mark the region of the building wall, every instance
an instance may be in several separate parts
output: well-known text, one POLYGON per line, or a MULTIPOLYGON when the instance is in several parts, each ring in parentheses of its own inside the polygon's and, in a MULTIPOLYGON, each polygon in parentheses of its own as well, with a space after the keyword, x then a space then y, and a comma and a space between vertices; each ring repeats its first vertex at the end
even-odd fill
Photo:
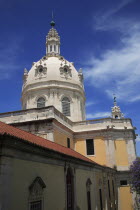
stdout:
POLYGON ((63 146, 67 147, 67 138, 71 139, 70 140, 70 148, 73 149, 74 149, 74 142, 71 136, 72 135, 67 134, 55 129, 53 133, 54 135, 54 142, 62 145, 63 146))
POLYGON ((118 166, 129 166, 128 157, 127 148, 126 141, 124 140, 115 140, 115 150, 116 164, 118 166))
POLYGON ((119 210, 125 210, 125 209, 129 210, 133 210, 135 208, 133 208, 132 193, 130 193, 130 186, 127 186, 123 187, 125 186, 121 187, 120 186, 119 191, 120 202, 120 206, 119 210))
POLYGON ((101 137, 97 137, 95 138, 94 139, 94 148, 95 154, 93 155, 87 155, 86 146, 86 139, 76 139, 75 147, 76 151, 80 153, 85 156, 86 156, 90 159, 102 165, 107 165, 106 158, 106 146, 103 138, 101 137))
MULTIPOLYGON (((58 210, 65 210, 66 202, 66 171, 69 166, 71 167, 73 171, 75 191, 74 195, 75 199, 75 204, 78 210, 88 210, 87 203, 87 192, 86 183, 89 178, 91 181, 91 204, 92 210, 98 210, 100 206, 99 189, 102 188, 102 199, 104 210, 105 208, 105 203, 106 203, 105 199, 107 199, 104 189, 107 183, 103 183, 103 168, 99 169, 95 169, 78 164, 77 166, 67 162, 66 168, 64 162, 55 160, 51 163, 47 163, 40 157, 39 159, 36 155, 34 161, 24 160, 23 159, 11 158, 6 157, 4 162, 9 164, 2 170, 2 173, 0 176, 2 182, 5 178, 2 188, 0 188, 0 192, 4 193, 4 189, 6 189, 3 198, 0 198, 0 203, 3 210, 13 210, 18 209, 23 210, 27 209, 30 201, 29 197, 30 193, 29 187, 32 184, 36 177, 41 177, 46 186, 43 191, 43 210, 49 209, 58 210), (3 173, 5 175, 7 171, 7 176, 2 178, 3 173)), ((25 158, 30 157, 30 155, 25 154, 25 158)), ((107 177, 109 173, 105 175, 107 177)))

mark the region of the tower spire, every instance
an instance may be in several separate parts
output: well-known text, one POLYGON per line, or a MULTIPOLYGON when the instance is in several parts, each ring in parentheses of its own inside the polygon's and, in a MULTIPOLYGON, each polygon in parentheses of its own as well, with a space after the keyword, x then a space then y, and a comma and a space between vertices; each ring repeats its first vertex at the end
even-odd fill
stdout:
POLYGON ((123 113, 122 114, 121 110, 119 106, 117 106, 117 102, 116 98, 117 98, 115 94, 113 94, 114 97, 113 98, 114 106, 112 108, 112 118, 117 119, 119 119, 124 118, 123 113))
POLYGON ((56 29, 53 27, 55 26, 54 17, 53 10, 52 13, 52 22, 51 20, 50 24, 52 28, 49 31, 47 36, 46 37, 46 55, 49 56, 59 56, 60 54, 60 38, 58 34, 56 29))
POLYGON ((52 10, 52 22, 51 20, 50 24, 53 28, 55 26, 54 15, 52 10))
POLYGON ((114 106, 117 106, 117 102, 116 98, 117 98, 115 94, 113 94, 114 98, 114 106))

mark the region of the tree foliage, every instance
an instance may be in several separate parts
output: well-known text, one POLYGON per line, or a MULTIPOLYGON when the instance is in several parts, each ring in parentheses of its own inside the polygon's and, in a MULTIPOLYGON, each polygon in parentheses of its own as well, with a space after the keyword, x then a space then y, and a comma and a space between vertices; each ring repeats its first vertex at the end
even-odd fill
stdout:
POLYGON ((140 157, 137 157, 136 159, 130 167, 130 170, 132 174, 132 181, 131 179, 132 188, 131 188, 133 192, 136 192, 139 196, 140 194, 140 157))

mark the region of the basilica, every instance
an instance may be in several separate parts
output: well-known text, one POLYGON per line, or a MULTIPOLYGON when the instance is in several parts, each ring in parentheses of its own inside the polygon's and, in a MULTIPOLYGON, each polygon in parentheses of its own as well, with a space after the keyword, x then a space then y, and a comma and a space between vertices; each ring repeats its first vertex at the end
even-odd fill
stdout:
POLYGON ((46 53, 38 62, 33 62, 30 70, 24 69, 22 93, 22 110, 3 113, 0 113, 0 206, 0 210, 82 210, 131 210, 135 208, 135 195, 131 193, 130 185, 131 181, 130 166, 136 157, 135 142, 136 137, 135 128, 132 123, 131 119, 124 117, 114 96, 114 105, 110 112, 112 117, 90 120, 86 120, 85 105, 84 77, 81 68, 77 71, 73 63, 66 60, 60 53, 60 37, 55 27, 55 22, 51 20, 51 28, 46 37, 46 53))

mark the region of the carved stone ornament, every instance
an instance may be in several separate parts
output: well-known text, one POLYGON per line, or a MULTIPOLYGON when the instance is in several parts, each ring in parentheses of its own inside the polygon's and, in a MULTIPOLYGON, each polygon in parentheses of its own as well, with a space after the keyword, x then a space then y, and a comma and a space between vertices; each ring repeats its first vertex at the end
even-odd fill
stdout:
POLYGON ((83 75, 81 67, 78 73, 79 79, 79 80, 82 84, 83 82, 83 75))
POLYGON ((46 186, 42 179, 40 177, 36 177, 36 178, 30 186, 29 189, 29 199, 32 200, 40 199, 43 195, 43 189, 47 187, 46 186))
POLYGON ((26 83, 28 76, 28 71, 25 67, 24 71, 23 82, 24 83, 26 83))
POLYGON ((66 64, 68 63, 65 61, 60 64, 61 65, 60 70, 60 74, 61 76, 66 78, 67 79, 72 77, 71 68, 70 64, 66 64))
POLYGON ((86 183, 87 191, 90 191, 90 187, 92 183, 90 179, 89 177, 86 183))
POLYGON ((35 73, 35 77, 41 77, 46 75, 47 73, 47 67, 42 65, 41 63, 40 65, 36 66, 35 73))

